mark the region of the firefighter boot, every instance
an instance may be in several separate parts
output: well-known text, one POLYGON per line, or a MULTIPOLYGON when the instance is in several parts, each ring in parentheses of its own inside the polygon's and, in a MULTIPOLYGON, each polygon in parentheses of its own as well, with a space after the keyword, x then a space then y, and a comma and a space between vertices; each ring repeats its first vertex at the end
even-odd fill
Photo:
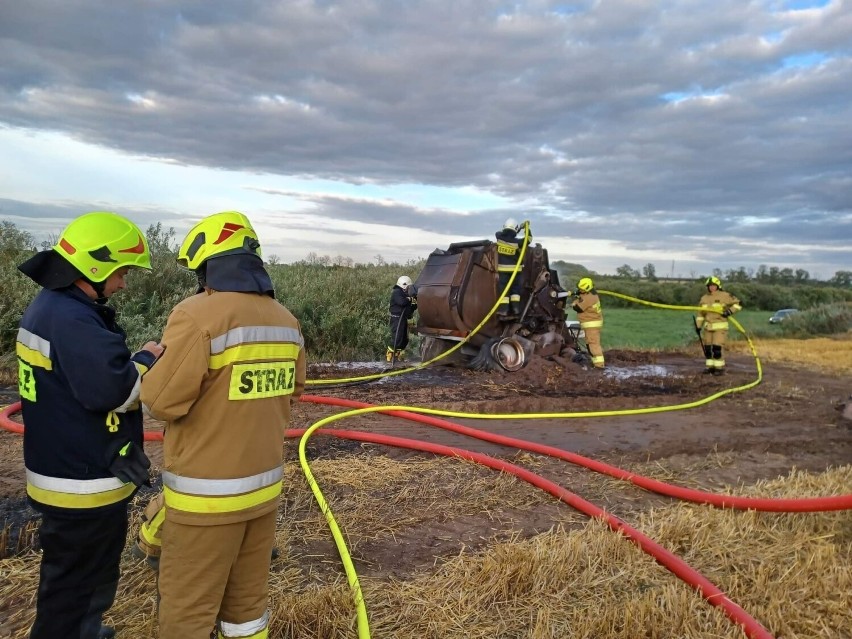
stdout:
POLYGON ((394 357, 394 349, 390 347, 388 347, 386 353, 386 361, 388 362, 392 362, 394 357))
POLYGON ((401 362, 405 360, 404 351, 405 350, 400 349, 395 351, 396 361, 397 361, 401 362))
POLYGON ((158 573, 160 559, 159 554, 151 554, 137 541, 131 548, 130 552, 133 557, 140 560, 144 559, 146 562, 149 568, 158 573))
POLYGON ((102 623, 102 616, 113 604, 117 587, 117 581, 96 587, 90 599, 88 609, 81 620, 79 637, 97 637, 97 639, 113 639, 116 634, 114 628, 102 623))
POLYGON ((499 319, 503 319, 507 318, 510 312, 510 302, 508 297, 504 297, 500 299, 498 307, 496 314, 499 319))

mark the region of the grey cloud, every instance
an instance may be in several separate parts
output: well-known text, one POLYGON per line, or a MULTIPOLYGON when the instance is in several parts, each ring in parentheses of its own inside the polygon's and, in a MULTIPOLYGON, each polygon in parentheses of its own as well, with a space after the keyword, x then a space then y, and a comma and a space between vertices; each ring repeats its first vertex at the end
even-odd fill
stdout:
MULTIPOLYGON (((407 183, 478 187, 534 204, 542 232, 665 247, 668 238, 704 251, 700 237, 715 232, 707 218, 721 219, 724 232, 777 244, 805 241, 833 246, 852 239, 848 217, 852 206, 852 12, 849 0, 834 0, 822 11, 786 12, 778 1, 704 0, 697 2, 502 2, 486 0, 377 2, 134 2, 36 0, 0 5, 0 124, 59 130, 94 144, 206 166, 382 184, 407 183), (816 52, 828 57, 818 68, 782 69, 785 58, 816 52), (662 95, 703 92, 719 97, 667 103, 662 95), (770 224, 741 225, 744 216, 780 219, 770 224), (576 211, 590 216, 569 220, 576 211)), ((447 230, 490 229, 509 212, 487 211, 462 218, 453 212, 335 199, 311 202, 310 211, 323 217, 447 230)), ((844 265, 834 252, 827 264, 844 265)))
POLYGON ((20 221, 22 227, 31 228, 38 227, 39 230, 57 234, 72 220, 85 213, 95 211, 111 211, 127 217, 144 230, 148 226, 160 223, 167 229, 174 224, 182 225, 184 217, 161 209, 151 209, 136 207, 129 208, 117 203, 101 202, 35 203, 4 198, 0 198, 0 217, 20 221))

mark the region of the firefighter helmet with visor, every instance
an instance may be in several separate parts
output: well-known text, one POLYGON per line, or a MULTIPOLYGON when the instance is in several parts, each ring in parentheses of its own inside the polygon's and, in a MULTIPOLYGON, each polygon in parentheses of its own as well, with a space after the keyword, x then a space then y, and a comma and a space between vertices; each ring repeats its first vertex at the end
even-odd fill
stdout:
POLYGON ((577 285, 578 291, 585 293, 590 292, 594 287, 593 281, 590 277, 585 277, 580 279, 577 285))
POLYGON ((135 267, 151 270, 150 252, 147 240, 144 234, 134 223, 120 215, 110 212, 90 212, 75 219, 63 230, 53 250, 78 270, 86 279, 96 283, 104 282, 117 270, 123 267, 135 267))
POLYGON ((178 264, 195 272, 208 259, 227 255, 244 253, 261 257, 259 239, 246 215, 236 211, 226 211, 206 217, 196 224, 188 233, 179 250, 177 258, 178 264))
POLYGON ((710 286, 711 284, 716 286, 718 290, 722 290, 722 283, 719 277, 711 276, 706 278, 705 282, 705 286, 710 286))

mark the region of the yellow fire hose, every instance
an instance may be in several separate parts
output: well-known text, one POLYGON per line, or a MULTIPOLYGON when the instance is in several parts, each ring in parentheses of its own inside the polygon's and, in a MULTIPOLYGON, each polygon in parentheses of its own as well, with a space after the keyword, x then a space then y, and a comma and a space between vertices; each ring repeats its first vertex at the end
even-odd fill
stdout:
MULTIPOLYGON (((470 413, 412 406, 386 406, 358 409, 324 418, 314 424, 302 435, 299 445, 299 458, 301 467, 316 501, 327 521, 346 573, 356 608, 359 639, 370 639, 370 632, 365 603, 356 571, 342 534, 331 509, 312 473, 306 455, 307 442, 316 430, 334 421, 372 412, 405 411, 429 415, 491 420, 502 419, 538 419, 600 417, 647 414, 695 408, 730 394, 750 389, 762 382, 762 366, 751 338, 739 322, 730 316, 729 319, 736 329, 745 336, 756 364, 757 378, 746 384, 722 390, 694 401, 678 404, 606 411, 500 414, 470 413)), ((599 293, 654 307, 683 311, 707 311, 706 307, 678 306, 650 302, 618 293, 603 290, 599 293)), ((391 373, 402 374, 423 368, 460 347, 465 342, 461 342, 452 349, 428 362, 391 373)), ((385 377, 388 373, 345 380, 320 380, 313 383, 335 383, 385 377)), ((519 260, 503 294, 508 291, 516 274, 528 241, 528 232, 525 233, 525 240, 519 260)), ((471 333, 468 338, 481 328, 497 308, 496 303, 487 316, 471 333)))

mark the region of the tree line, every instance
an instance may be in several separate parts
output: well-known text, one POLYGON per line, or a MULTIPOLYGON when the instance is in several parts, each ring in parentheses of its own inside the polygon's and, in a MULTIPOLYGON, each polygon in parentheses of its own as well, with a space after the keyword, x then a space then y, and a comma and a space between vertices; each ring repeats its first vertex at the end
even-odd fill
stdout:
MULTIPOLYGON (((717 268, 713 269, 711 274, 719 278, 725 283, 752 283, 787 286, 800 285, 820 285, 844 288, 852 288, 852 270, 840 270, 827 280, 820 280, 811 276, 807 269, 772 266, 761 264, 756 269, 743 266, 725 270, 717 268)), ((601 275, 605 277, 612 277, 629 280, 668 281, 683 281, 689 279, 704 279, 693 274, 688 278, 658 276, 656 266, 652 263, 646 263, 640 271, 627 264, 618 267, 613 276, 601 275)), ((557 261, 553 264, 585 271, 588 274, 593 274, 580 265, 573 265, 565 262, 557 261)))

